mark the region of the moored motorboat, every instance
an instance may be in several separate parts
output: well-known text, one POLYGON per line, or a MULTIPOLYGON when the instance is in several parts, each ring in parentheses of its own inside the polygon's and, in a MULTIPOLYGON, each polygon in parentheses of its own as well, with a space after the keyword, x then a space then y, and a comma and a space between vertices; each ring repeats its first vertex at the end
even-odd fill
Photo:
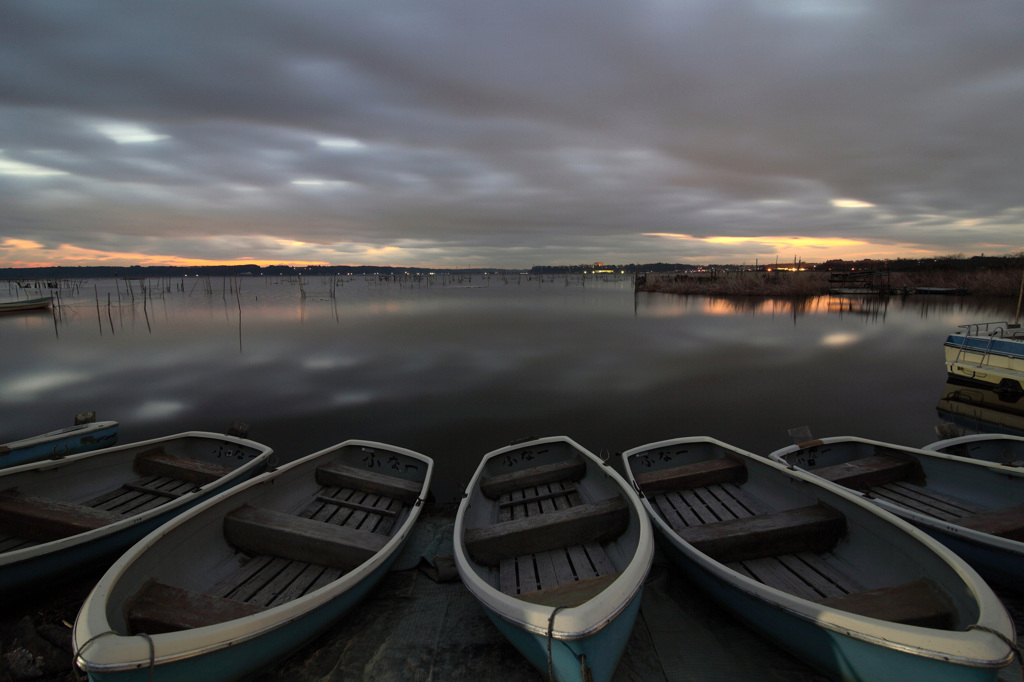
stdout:
POLYGON ((123 550, 166 521, 202 500, 264 470, 272 449, 252 441, 216 433, 193 431, 0 470, 0 592, 8 598, 23 594, 26 590, 52 586, 52 580, 114 559, 123 550))
POLYGON ((981 434, 972 434, 940 440, 924 446, 924 450, 1002 464, 1007 466, 1024 467, 1024 437, 1006 434, 985 433, 981 434))
POLYGON ((117 421, 92 421, 48 432, 43 434, 6 443, 0 445, 0 469, 46 459, 53 459, 109 447, 116 445, 119 425, 117 421))
POLYGON ((1019 591, 1024 577, 1024 469, 855 437, 830 437, 807 441, 778 450, 770 454, 771 459, 803 470, 856 493, 915 525, 947 546, 967 561, 989 581, 1019 591))
POLYGON ((609 681, 629 638, 640 605, 643 583, 654 557, 651 525, 636 495, 617 472, 567 437, 547 437, 518 443, 485 454, 470 483, 457 512, 454 528, 454 552, 456 567, 467 589, 475 596, 498 629, 536 668, 555 680, 609 681))
POLYGON ((432 459, 408 450, 376 442, 351 440, 294 461, 214 497, 152 533, 127 551, 102 577, 81 608, 72 633, 77 665, 93 680, 227 680, 248 677, 317 634, 355 605, 389 571, 419 516, 432 477, 432 459))
POLYGON ((1016 393, 1024 392, 1024 331, 1019 324, 1002 321, 961 325, 961 331, 948 335, 944 343, 945 361, 948 375, 960 381, 985 386, 996 386, 1004 391, 1016 393))
POLYGON ((999 670, 1013 659, 1014 626, 997 596, 968 565, 934 540, 905 523, 841 489, 823 484, 820 480, 711 438, 693 437, 651 443, 622 453, 628 476, 643 494, 643 502, 668 552, 684 573, 732 612, 771 640, 837 680, 996 680, 999 670))

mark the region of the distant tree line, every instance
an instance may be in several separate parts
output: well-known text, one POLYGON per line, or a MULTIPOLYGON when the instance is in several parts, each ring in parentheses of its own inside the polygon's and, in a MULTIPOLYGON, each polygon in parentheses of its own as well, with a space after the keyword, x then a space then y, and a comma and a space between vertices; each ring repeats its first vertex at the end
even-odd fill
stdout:
POLYGON ((910 259, 874 260, 867 259, 855 261, 831 260, 808 267, 818 271, 847 270, 871 271, 910 272, 931 271, 966 271, 1016 269, 1024 267, 1024 251, 1005 256, 988 256, 982 255, 967 257, 962 254, 949 255, 931 258, 910 259))
MULTIPOLYGON (((0 280, 74 279, 97 278, 145 278, 199 276, 323 276, 354 275, 423 276, 431 274, 512 274, 524 272, 537 275, 582 274, 597 270, 632 273, 682 272, 702 270, 732 271, 751 268, 749 266, 730 264, 712 264, 700 265, 657 262, 658 263, 551 265, 532 266, 529 270, 485 268, 434 268, 381 266, 321 265, 301 266, 279 265, 261 266, 254 264, 199 266, 66 266, 31 268, 0 268, 0 280)), ((803 267, 818 271, 874 271, 907 272, 940 270, 947 271, 965 271, 1013 269, 1024 267, 1024 250, 1015 254, 1003 256, 965 256, 961 254, 919 259, 865 260, 854 261, 835 259, 816 264, 804 263, 803 267)), ((758 270, 773 267, 769 264, 760 264, 758 270)))

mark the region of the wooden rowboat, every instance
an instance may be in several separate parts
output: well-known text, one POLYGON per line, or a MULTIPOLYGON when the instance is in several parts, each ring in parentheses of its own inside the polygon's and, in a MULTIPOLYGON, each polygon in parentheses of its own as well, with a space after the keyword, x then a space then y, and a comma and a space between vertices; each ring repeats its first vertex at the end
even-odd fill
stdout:
POLYGON ((201 501, 263 470, 272 450, 253 441, 207 432, 189 432, 0 470, 0 593, 11 599, 31 588, 50 587, 54 578, 71 575, 84 568, 101 567, 156 527, 201 501))
POLYGON ((52 305, 52 301, 51 297, 39 297, 39 298, 8 301, 0 302, 0 313, 20 312, 46 309, 52 305))
POLYGON ((640 605, 643 583, 654 556, 651 527, 636 495, 615 471, 567 437, 548 437, 511 445, 485 455, 474 475, 457 512, 454 528, 454 552, 456 567, 466 587, 480 601, 492 622, 535 667, 553 679, 609 681, 629 638, 640 605))
POLYGON ((802 473, 710 438, 694 437, 663 441, 631 449, 623 454, 628 476, 643 494, 643 503, 672 558, 687 576, 756 630, 836 680, 993 680, 1012 659, 1013 624, 996 595, 967 564, 923 533, 852 494, 802 473))
POLYGON ((432 474, 432 460, 415 452, 375 442, 351 440, 302 458, 220 494, 152 533, 125 553, 104 575, 82 606, 72 633, 78 664, 92 680, 227 680, 248 677, 322 631, 362 599, 387 572, 406 541, 422 509, 432 474))
POLYGON ((926 445, 921 449, 972 459, 976 459, 1016 467, 1024 467, 1024 437, 1004 434, 985 433, 987 434, 974 434, 941 440, 926 445))
POLYGON ((55 459, 74 454, 110 447, 116 444, 119 425, 116 421, 95 421, 90 423, 78 424, 39 435, 0 445, 0 468, 10 467, 46 459, 55 459))
POLYGON ((826 481, 854 492, 915 525, 944 544, 966 560, 990 582, 1019 590, 1024 579, 1024 469, 964 458, 855 437, 831 437, 786 447, 770 454, 772 459, 811 473, 826 481))

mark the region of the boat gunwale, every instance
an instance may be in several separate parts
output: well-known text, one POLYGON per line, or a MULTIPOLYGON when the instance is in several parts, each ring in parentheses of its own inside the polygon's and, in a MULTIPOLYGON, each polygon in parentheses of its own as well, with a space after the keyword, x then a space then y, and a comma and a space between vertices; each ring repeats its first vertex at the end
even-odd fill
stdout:
POLYGON ((76 618, 72 632, 74 642, 83 641, 84 646, 75 645, 75 664, 84 670, 107 673, 153 666, 163 665, 198 657, 253 640, 294 623, 322 608, 361 582, 398 555, 420 515, 433 473, 433 458, 404 448, 374 441, 350 439, 292 461, 215 495, 155 530, 137 543, 112 565, 93 589, 76 618), (335 580, 308 594, 248 616, 192 629, 146 636, 112 633, 115 637, 105 637, 101 634, 111 630, 106 617, 106 598, 100 596, 107 587, 115 584, 135 560, 170 531, 234 495, 267 482, 273 483, 273 478, 347 446, 372 447, 409 456, 425 463, 427 467, 417 502, 409 506, 409 513, 404 523, 372 557, 335 580), (118 662, 90 661, 83 658, 86 652, 101 643, 108 649, 99 649, 101 658, 116 658, 118 662), (236 632, 207 644, 200 643, 216 631, 232 629, 236 632), (98 616, 86 612, 86 607, 92 605, 94 596, 101 605, 98 616), (148 639, 152 641, 153 653, 151 659, 148 639), (80 639, 78 635, 80 629, 86 630, 80 639), (161 647, 170 651, 159 653, 161 647))
POLYGON ((635 510, 639 525, 636 551, 618 577, 598 595, 578 606, 560 609, 555 624, 551 631, 552 638, 567 641, 585 639, 602 630, 630 605, 641 591, 653 559, 653 528, 636 492, 620 474, 581 445, 566 436, 550 436, 512 444, 487 453, 482 458, 467 487, 455 519, 453 548, 457 570, 467 590, 497 617, 530 633, 547 636, 550 616, 554 607, 527 602, 502 592, 488 583, 470 566, 476 563, 469 559, 464 545, 465 517, 471 495, 483 474, 487 462, 515 450, 551 443, 564 443, 589 460, 588 471, 590 466, 611 476, 619 485, 630 506, 635 510), (610 605, 606 605, 616 593, 623 596, 610 605), (579 625, 567 628, 565 624, 579 621, 579 625))
MULTIPOLYGON (((938 532, 949 534, 978 545, 993 547, 1024 557, 1024 542, 990 534, 953 523, 877 497, 870 497, 862 492, 850 489, 822 478, 811 472, 796 466, 795 470, 807 473, 829 485, 871 502, 898 517, 911 519, 938 532)), ((1024 478, 1024 467, 1011 466, 989 461, 962 457, 946 453, 851 436, 838 436, 817 439, 814 445, 853 442, 885 447, 908 452, 912 455, 950 460, 965 465, 986 468, 998 475, 1004 474, 1016 478, 1024 478)), ((783 458, 802 449, 799 445, 793 445, 771 452, 768 457, 774 462, 788 468, 792 466, 783 458)))
POLYGON ((672 439, 642 445, 624 452, 622 456, 629 479, 635 482, 629 462, 629 458, 660 447, 697 442, 714 444, 754 462, 777 469, 783 474, 815 485, 852 503, 866 512, 887 520, 930 549, 959 575, 979 607, 976 625, 1000 632, 1000 637, 978 628, 962 631, 945 630, 894 623, 825 606, 770 586, 746 576, 700 552, 680 537, 654 509, 646 495, 641 500, 663 535, 698 568, 724 584, 774 608, 838 634, 899 651, 937 660, 993 669, 1007 666, 1014 656, 1014 652, 1001 637, 1015 641, 1015 628, 997 596, 974 569, 939 542, 895 515, 877 507, 842 487, 826 482, 814 475, 762 457, 710 437, 697 436, 672 439), (982 645, 993 653, 984 658, 966 653, 982 645), (949 645, 943 651, 927 642, 944 641, 949 645), (998 631, 999 619, 1009 628, 1009 634, 998 631), (1001 656, 996 655, 997 650, 1004 651, 1001 656))
MULTIPOLYGON (((1017 442, 1024 448, 1024 436, 1001 433, 975 433, 934 441, 923 446, 920 449, 930 452, 972 460, 978 460, 978 458, 969 458, 942 451, 946 448, 983 442, 1005 440, 1017 442)), ((1021 468, 1014 464, 1004 464, 990 460, 979 460, 1013 468, 1021 468)))
MULTIPOLYGON (((92 433, 119 426, 119 422, 111 420, 105 420, 70 426, 15 441, 0 444, 0 447, 8 447, 12 453, 17 450, 42 444, 68 436, 92 433)), ((62 460, 73 455, 61 456, 62 460)), ((4 470, 8 470, 14 467, 8 467, 4 470)))
POLYGON ((130 443, 68 456, 57 459, 48 459, 0 469, 0 485, 4 484, 4 477, 27 471, 66 467, 82 460, 132 448, 141 449, 150 445, 188 437, 224 441, 256 450, 258 454, 241 466, 215 480, 193 489, 154 508, 135 514, 129 515, 112 523, 88 531, 23 548, 0 553, 0 569, 28 561, 47 554, 59 552, 118 533, 132 526, 143 523, 192 502, 205 495, 209 495, 211 488, 219 488, 268 461, 273 452, 272 448, 255 441, 234 436, 201 431, 189 431, 163 437, 130 443))

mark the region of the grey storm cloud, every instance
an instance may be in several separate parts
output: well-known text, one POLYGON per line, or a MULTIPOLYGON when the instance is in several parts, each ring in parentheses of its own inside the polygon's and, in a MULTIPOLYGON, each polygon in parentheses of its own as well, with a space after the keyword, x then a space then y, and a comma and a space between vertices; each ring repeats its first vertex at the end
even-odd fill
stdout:
MULTIPOLYGON (((515 266, 555 262, 750 259, 779 253, 774 237, 836 238, 865 242, 864 253, 1008 252, 1021 249, 1024 173, 1024 41, 1019 40, 1024 8, 1019 2, 797 0, 569 2, 193 2, 159 3, 0 0, 0 245, 4 239, 40 243, 56 257, 61 247, 185 258, 515 266)), ((8 248, 0 258, 17 262, 17 250, 8 248)))

